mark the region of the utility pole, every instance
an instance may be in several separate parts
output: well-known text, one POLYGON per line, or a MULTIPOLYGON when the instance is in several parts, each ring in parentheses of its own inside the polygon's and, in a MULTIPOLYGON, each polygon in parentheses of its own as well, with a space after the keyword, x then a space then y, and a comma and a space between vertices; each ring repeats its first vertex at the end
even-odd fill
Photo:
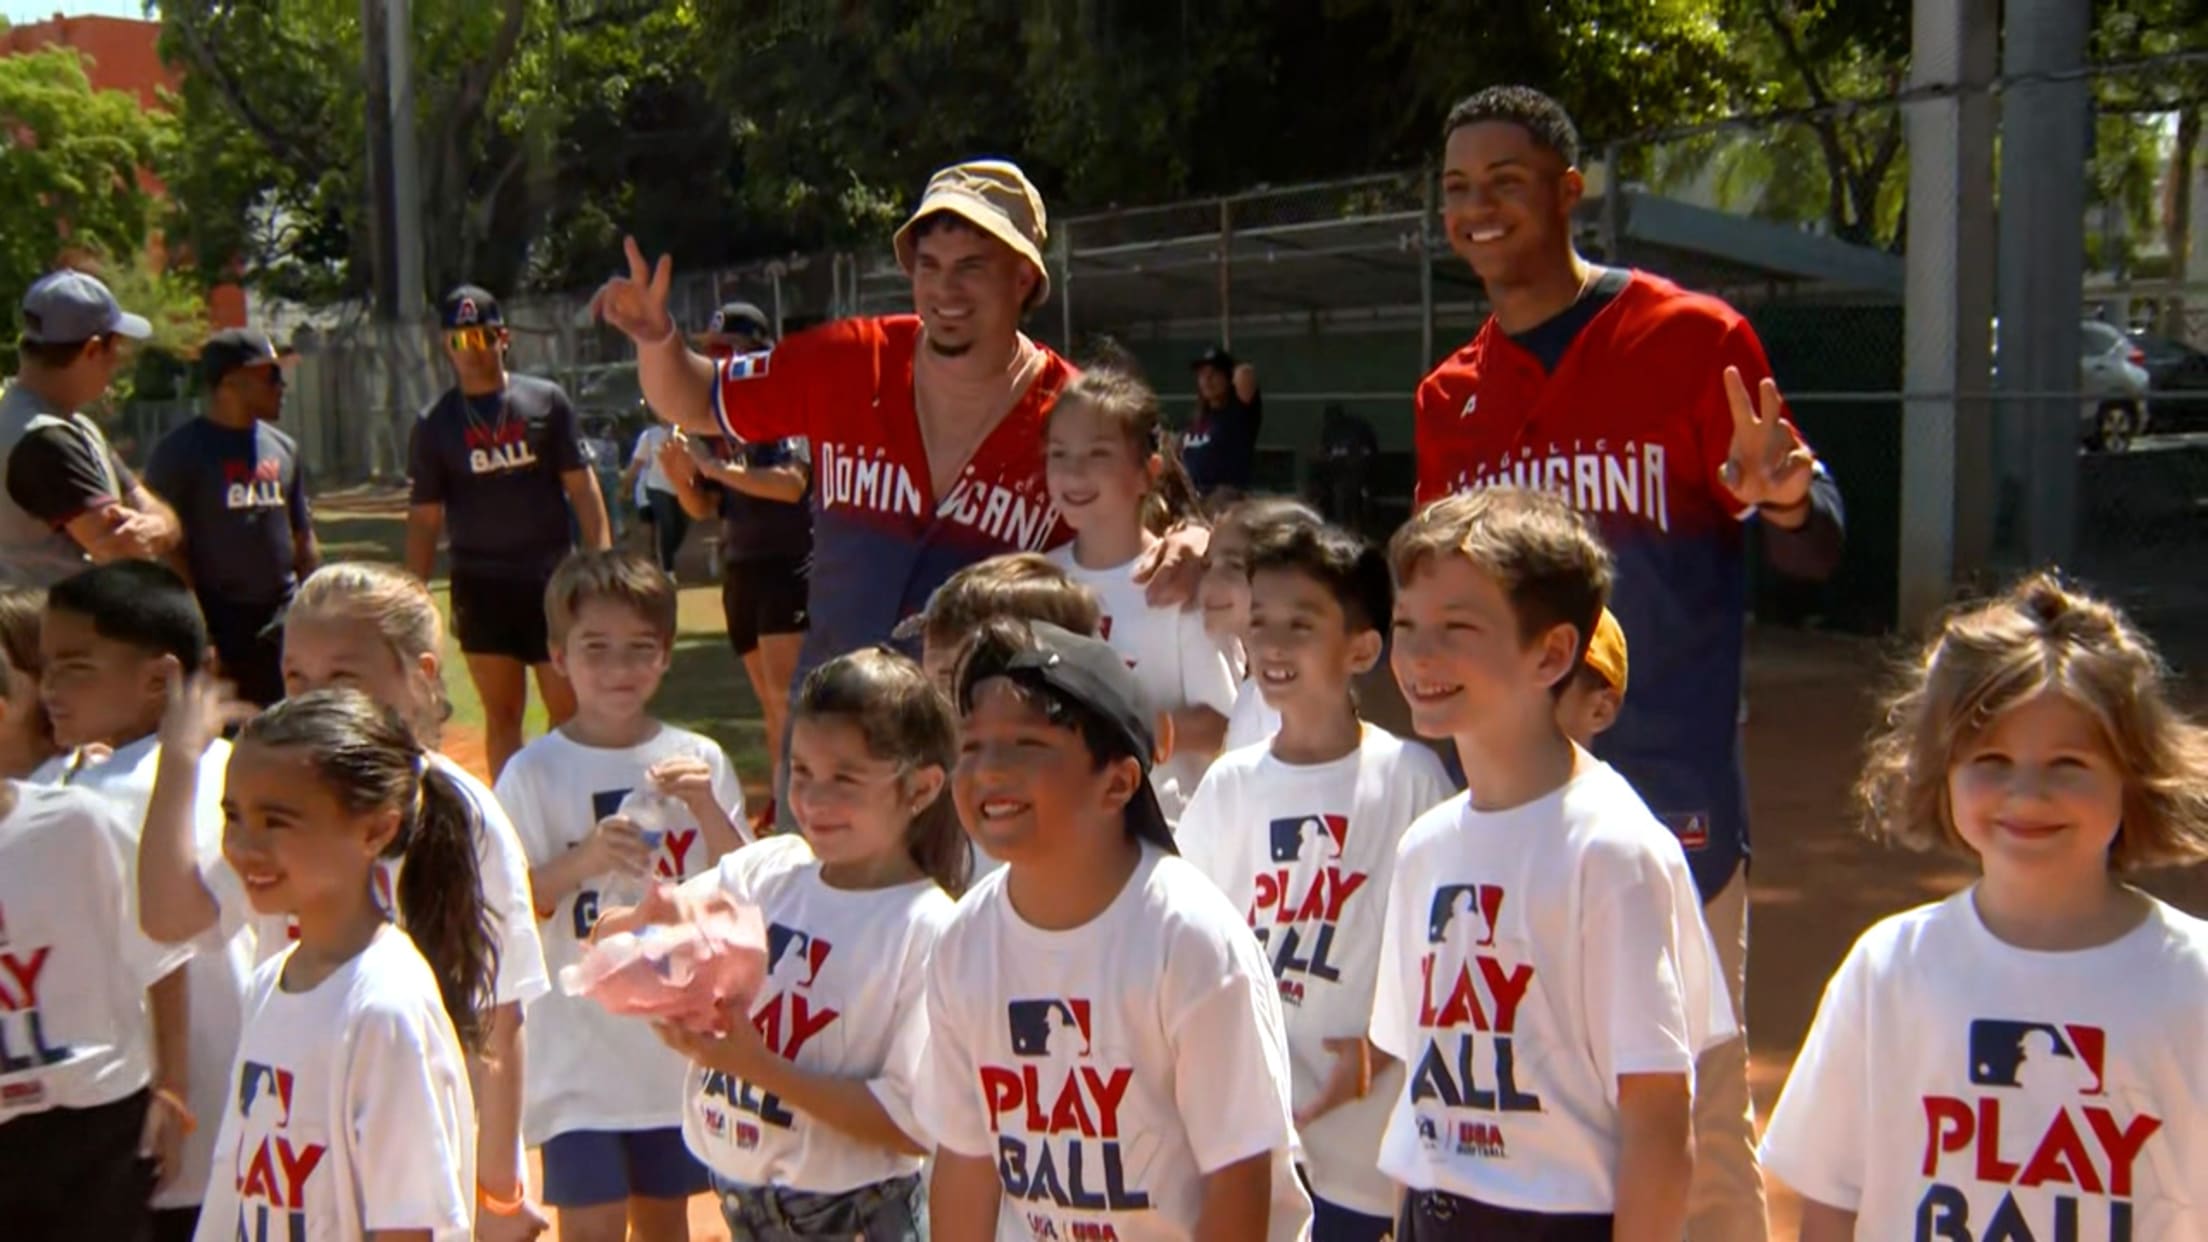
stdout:
POLYGON ((395 321, 410 330, 420 323, 426 305, 421 231, 422 205, 419 171, 417 117, 411 67, 411 31, 410 0, 385 0, 386 29, 393 226, 395 321))

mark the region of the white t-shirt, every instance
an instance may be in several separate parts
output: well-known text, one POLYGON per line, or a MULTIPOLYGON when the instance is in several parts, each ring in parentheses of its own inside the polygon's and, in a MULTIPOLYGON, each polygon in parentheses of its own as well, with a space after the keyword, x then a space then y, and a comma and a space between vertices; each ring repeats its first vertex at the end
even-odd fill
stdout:
MULTIPOLYGON (((430 763, 451 778, 477 809, 482 825, 475 842, 481 883, 486 905, 498 933, 499 953, 493 991, 497 1004, 525 1003, 550 990, 543 950, 537 930, 529 884, 527 859, 512 822, 490 789, 458 764, 440 753, 431 753, 430 763)), ((297 934, 289 916, 254 914, 239 877, 224 859, 203 862, 202 873, 225 927, 249 918, 256 931, 258 956, 263 963, 287 947, 297 934)), ((401 859, 386 859, 381 864, 377 885, 384 893, 396 893, 401 859)))
POLYGON ((86 1109, 116 1102, 148 1086, 152 1071, 151 1017, 145 990, 184 963, 189 947, 157 945, 139 932, 135 897, 135 837, 106 802, 85 791, 11 782, 16 805, 0 822, 0 1123, 55 1108, 86 1109))
POLYGON ((1507 811, 1480 812, 1461 794, 1422 816, 1404 838, 1391 887, 1371 1032, 1375 1044, 1405 1063, 1408 1076, 1383 1138, 1381 1169, 1408 1188, 1448 1191, 1492 1205, 1538 1212, 1614 1211, 1619 1143, 1617 1080, 1621 1074, 1691 1074, 1698 1054, 1737 1033, 1698 897, 1681 848, 1617 772, 1581 753, 1582 770, 1557 791, 1507 811))
POLYGON ((2088 1242, 2208 1239, 2208 1064, 2200 1045, 2208 1020, 2208 924, 2156 901, 2143 924, 2110 945, 2069 953, 2014 948, 1986 931, 1970 891, 1885 919, 1864 933, 1832 979, 1765 1134, 1761 1157, 1770 1170, 1806 1198, 1857 1213, 1857 1238, 2060 1238, 2088 1242))
MULTIPOLYGON (((221 1115, 240 1028, 242 999, 254 962, 253 932, 235 925, 210 929, 188 943, 192 957, 186 968, 188 1017, 186 1100, 196 1118, 209 1119, 182 1140, 178 1174, 153 1198, 155 1208, 186 1208, 202 1202, 214 1146, 213 1119, 221 1115)), ((131 835, 133 861, 157 773, 160 750, 158 738, 150 736, 117 749, 108 759, 73 771, 65 755, 40 768, 33 780, 49 779, 92 792, 107 801, 131 835)), ((221 801, 231 744, 217 739, 200 761, 193 821, 195 850, 200 858, 219 858, 224 822, 221 801)), ((135 892, 129 898, 131 911, 137 910, 135 892)))
MULTIPOLYGON (((893 1123, 924 1147, 926 1135, 914 1117, 913 1092, 929 1033, 923 995, 925 963, 953 909, 952 899, 930 879, 879 890, 843 890, 825 884, 816 858, 801 836, 787 833, 725 856, 716 871, 690 880, 684 890, 700 896, 722 891, 761 910, 768 927, 768 976, 751 1016, 768 1047, 809 1072, 865 1081, 893 1123)), ((837 1193, 919 1171, 923 1160, 859 1141, 812 1119, 741 1079, 692 1066, 684 1088, 684 1136, 689 1149, 722 1177, 745 1186, 779 1186, 812 1193, 837 1193)))
POLYGON ((386 923, 363 951, 307 992, 286 992, 279 984, 291 949, 259 965, 248 988, 243 1032, 216 1143, 217 1165, 195 1235, 196 1242, 230 1242, 237 1238, 354 1242, 377 1230, 429 1229, 435 1242, 463 1242, 471 1236, 475 1201, 476 1125, 465 1059, 429 966, 406 933, 386 923))
POLYGON ((962 899, 928 966, 929 1045, 918 1097, 921 1123, 941 1148, 998 1163, 1009 1218, 1034 1239, 1114 1236, 1124 1242, 1186 1242, 1194 1235, 1204 1174, 1270 1151, 1273 1164, 1271 1242, 1301 1238, 1310 1223, 1310 1203, 1296 1177, 1287 1046, 1276 988, 1262 950, 1237 911, 1188 863, 1147 846, 1133 875, 1106 911, 1080 929, 1040 930, 1019 917, 1006 894, 1010 869, 991 875, 962 899))
POLYGON ((637 496, 639 504, 644 503, 645 493, 652 490, 674 495, 674 488, 659 460, 660 449, 669 440, 671 432, 667 425, 656 422, 640 434, 632 458, 632 465, 641 463, 637 496))
MULTIPOLYGON (((1153 712, 1168 712, 1196 706, 1208 707, 1225 717, 1234 710, 1237 686, 1228 652, 1205 632, 1200 610, 1150 606, 1132 576, 1140 558, 1115 567, 1095 571, 1079 565, 1070 544, 1046 554, 1074 580, 1095 592, 1100 603, 1099 635, 1126 659, 1153 712)), ((1177 823, 1181 811, 1199 783, 1212 756, 1178 748, 1166 763, 1154 767, 1152 781, 1168 823, 1177 823)))
POLYGON ((1222 754, 1269 741, 1280 728, 1279 713, 1266 704, 1255 677, 1246 677, 1240 684, 1228 722, 1222 754))
MULTIPOLYGON (((596 1002, 553 989, 529 1002, 523 1121, 524 1143, 536 1147, 557 1134, 580 1130, 627 1131, 672 1127, 680 1123, 684 1059, 659 1040, 647 1023, 610 1014, 596 1002)), ((743 824, 743 795, 721 748, 711 738, 663 725, 655 736, 634 748, 608 749, 583 746, 555 730, 528 744, 507 763, 495 791, 516 829, 530 866, 542 866, 579 844, 657 762, 686 755, 702 758, 711 769, 714 794, 738 825, 743 824)), ((580 960, 599 909, 599 882, 588 882, 558 899, 541 931, 547 970, 554 973, 580 960)), ((712 869, 702 829, 688 822, 669 828, 654 861, 655 874, 665 880, 680 880, 712 869)))
MULTIPOLYGON (((1372 1017, 1387 894, 1401 837, 1419 815, 1451 796, 1454 790, 1434 753, 1368 723, 1358 750, 1332 762, 1310 765, 1284 764, 1265 744, 1227 753, 1213 765, 1184 813, 1176 838, 1183 857, 1214 881, 1249 922, 1271 960, 1285 1016, 1295 1102, 1300 1107, 1320 1092, 1336 1061, 1323 1041, 1364 1036, 1372 1017)), ((1397 1207, 1398 1188, 1376 1168, 1381 1139, 1403 1079, 1400 1067, 1375 1078, 1370 1095, 1329 1112, 1301 1131, 1306 1173, 1318 1198, 1368 1215, 1391 1216, 1397 1207)))

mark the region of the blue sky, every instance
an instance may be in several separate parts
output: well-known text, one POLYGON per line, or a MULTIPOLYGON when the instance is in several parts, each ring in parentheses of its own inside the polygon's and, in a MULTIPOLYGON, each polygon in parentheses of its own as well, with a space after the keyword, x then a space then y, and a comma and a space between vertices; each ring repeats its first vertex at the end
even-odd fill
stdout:
POLYGON ((56 12, 69 16, 90 15, 124 16, 136 18, 145 16, 143 0, 0 0, 0 14, 10 22, 20 24, 50 19, 56 12))

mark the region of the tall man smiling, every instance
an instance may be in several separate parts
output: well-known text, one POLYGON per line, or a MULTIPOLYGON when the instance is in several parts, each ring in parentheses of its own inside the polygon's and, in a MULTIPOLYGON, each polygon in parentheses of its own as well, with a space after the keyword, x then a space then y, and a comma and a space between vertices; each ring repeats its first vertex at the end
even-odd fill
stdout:
MULTIPOLYGON (((1594 520, 1617 562, 1612 608, 1633 651, 1633 692, 1597 748, 1681 840, 1702 897, 1738 1015, 1745 990, 1748 837, 1739 727, 1745 610, 1745 523, 1760 522, 1771 567, 1795 577, 1824 578, 1838 564, 1844 525, 1839 490, 1791 423, 1754 331, 1734 308, 1644 272, 1589 264, 1572 246, 1572 215, 1584 192, 1575 126, 1556 101, 1525 87, 1494 87, 1460 102, 1447 120, 1442 180, 1444 223, 1451 247, 1480 276, 1494 310, 1475 338, 1435 367, 1416 394, 1418 501, 1492 483, 1547 489, 1594 520)), ((1709 1050, 1696 1071, 1695 1125, 1698 1143, 1688 1236, 1695 1242, 1763 1241, 1767 1232, 1742 1038, 1709 1050)))

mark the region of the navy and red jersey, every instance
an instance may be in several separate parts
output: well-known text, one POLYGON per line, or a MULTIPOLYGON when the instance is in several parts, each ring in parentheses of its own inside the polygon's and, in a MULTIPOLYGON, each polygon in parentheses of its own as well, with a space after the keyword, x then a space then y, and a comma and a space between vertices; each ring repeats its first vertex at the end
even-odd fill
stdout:
POLYGON ((813 450, 814 557, 809 599, 810 621, 797 676, 838 654, 888 640, 898 621, 921 610, 936 587, 967 564, 1008 552, 1045 550, 1072 539, 1045 489, 1043 444, 1048 410, 1077 370, 1045 346, 1045 363, 1022 397, 975 451, 947 496, 934 496, 914 396, 914 361, 922 330, 916 315, 838 320, 787 338, 770 350, 718 361, 712 407, 724 433, 744 442, 806 437, 813 450))
POLYGON ((1423 380, 1416 397, 1417 500, 1420 504, 1467 488, 1508 483, 1562 496, 1595 524, 1617 561, 1612 606, 1628 640, 1633 676, 1618 719, 1595 743, 1597 752, 1626 776, 1654 812, 1680 837, 1705 900, 1721 891, 1748 850, 1739 739, 1746 582, 1742 520, 1749 513, 1720 481, 1733 433, 1722 372, 1736 365, 1753 393, 1771 368, 1748 321, 1726 303, 1637 270, 1614 299, 1587 322, 1551 372, 1491 320, 1423 380))

